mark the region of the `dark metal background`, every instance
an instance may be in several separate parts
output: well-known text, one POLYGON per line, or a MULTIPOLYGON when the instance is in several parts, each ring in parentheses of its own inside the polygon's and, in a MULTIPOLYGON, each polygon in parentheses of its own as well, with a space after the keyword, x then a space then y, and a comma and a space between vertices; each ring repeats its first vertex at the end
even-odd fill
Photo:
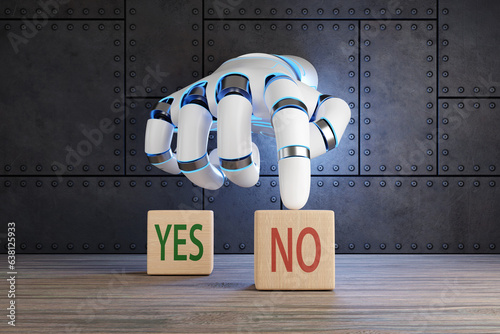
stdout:
MULTIPOLYGON (((14 0, 0 3, 0 205, 0 245, 5 244, 8 221, 16 221, 18 251, 28 253, 145 253, 147 211, 157 209, 209 209, 215 212, 215 250, 219 253, 253 253, 253 211, 260 209, 281 209, 274 138, 254 136, 263 158, 259 185, 246 190, 229 183, 217 191, 206 191, 191 184, 185 177, 167 175, 149 165, 143 150, 145 126, 149 112, 157 100, 213 71, 225 60, 251 51, 298 55, 310 60, 319 71, 319 90, 345 99, 351 106, 352 118, 338 150, 313 160, 311 197, 305 209, 330 209, 336 212, 336 244, 338 253, 498 253, 500 248, 500 195, 498 191, 500 160, 498 101, 500 85, 500 65, 497 42, 500 36, 497 20, 500 4, 494 0, 422 0, 304 1, 218 0, 161 1, 118 0, 110 1, 14 0)), ((216 148, 216 136, 210 136, 209 147, 216 148)))

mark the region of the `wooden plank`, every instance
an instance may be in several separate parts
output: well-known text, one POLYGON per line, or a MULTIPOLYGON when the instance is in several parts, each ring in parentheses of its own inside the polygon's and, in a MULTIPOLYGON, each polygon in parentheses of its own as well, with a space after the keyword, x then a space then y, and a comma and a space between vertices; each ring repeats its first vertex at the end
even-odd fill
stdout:
POLYGON ((147 236, 148 240, 147 255, 147 274, 152 275, 209 275, 213 269, 213 241, 214 237, 213 228, 214 220, 213 211, 207 210, 150 210, 148 214, 147 236))
POLYGON ((254 244, 255 262, 255 285, 258 290, 331 290, 335 288, 334 212, 325 210, 262 210, 255 212, 254 244))

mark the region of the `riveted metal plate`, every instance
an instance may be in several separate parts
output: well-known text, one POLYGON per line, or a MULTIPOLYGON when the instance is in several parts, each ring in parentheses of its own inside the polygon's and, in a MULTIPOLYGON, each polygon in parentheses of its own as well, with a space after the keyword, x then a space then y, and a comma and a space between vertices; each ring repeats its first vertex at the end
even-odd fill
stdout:
MULTIPOLYGON (((172 177, 115 177, 66 177, 63 181, 50 177, 21 177, 11 178, 1 177, 0 182, 0 201, 4 204, 0 216, 1 222, 16 221, 17 248, 19 252, 34 253, 144 253, 146 249, 147 210, 197 210, 202 208, 202 189, 194 186, 184 178, 172 177), (104 248, 98 248, 102 242, 104 248)), ((1 238, 2 252, 6 235, 2 233, 1 238)))
POLYGON ((218 190, 214 191, 205 190, 204 204, 206 210, 213 210, 215 218, 215 253, 253 253, 254 219, 254 212, 257 210, 280 210, 280 197, 277 177, 261 177, 258 185, 251 188, 242 188, 233 184, 230 182, 218 190), (243 249, 239 248, 242 243, 246 245, 243 249))
POLYGON ((361 40, 362 46, 360 60, 361 87, 360 120, 361 138, 360 152, 361 174, 382 174, 421 175, 436 174, 436 102, 435 21, 400 21, 374 22, 361 21, 361 40))
POLYGON ((96 0, 85 1, 49 0, 36 1, 28 0, 3 0, 0 4, 0 19, 26 19, 39 21, 36 23, 44 24, 50 19, 122 19, 124 16, 124 0, 108 0, 104 1, 96 0))
POLYGON ((494 204, 500 201, 499 178, 475 180, 468 178, 449 178, 417 176, 413 177, 312 177, 311 198, 304 209, 326 209, 335 211, 337 253, 499 253, 498 246, 500 238, 500 229, 497 223, 497 218, 500 213, 500 207, 494 204), (491 243, 496 243, 496 249, 488 248, 491 243), (481 244, 480 248, 476 250, 473 244, 481 244), (412 243, 418 247, 412 249, 412 243), (447 244, 447 248, 443 249, 443 244, 447 244))
POLYGON ((439 94, 443 97, 475 97, 500 96, 500 60, 498 56, 498 46, 496 42, 491 42, 500 40, 500 29, 498 29, 498 14, 500 10, 500 2, 493 0, 470 1, 462 0, 444 0, 439 2, 439 39, 439 94))
POLYGON ((1 165, 0 174, 17 175, 123 174, 123 37, 123 23, 119 21, 70 21, 61 20, 37 23, 32 21, 0 21, 1 40, 0 70, 7 79, 0 81, 2 96, 0 100, 0 140, 2 144, 0 148, 1 165))
MULTIPOLYGON (((358 42, 358 24, 354 21, 308 21, 303 21, 208 21, 205 25, 205 45, 206 75, 215 70, 223 62, 228 59, 257 50, 274 54, 288 54, 300 56, 310 61, 315 67, 319 75, 319 90, 323 93, 341 98, 351 105, 352 115, 351 123, 346 130, 346 136, 353 133, 354 140, 343 139, 338 148, 321 157, 312 160, 312 173, 327 174, 357 174, 358 162, 357 147, 358 129, 357 125, 358 117, 357 95, 358 87, 358 68, 357 64, 358 42), (268 41, 264 44, 261 42, 264 38, 268 41), (317 169, 320 165, 324 166, 322 170, 317 169)), ((266 150, 272 146, 265 144, 260 146, 263 158, 262 173, 266 175, 275 163, 276 152, 274 148, 268 152, 266 150), (271 166, 267 165, 271 160, 271 166)), ((261 138, 256 140, 266 142, 274 139, 261 138)))
POLYGON ((131 0, 127 2, 127 93, 127 97, 144 96, 162 97, 174 92, 178 89, 188 85, 202 78, 202 0, 195 0, 168 2, 158 0, 148 1, 131 0))
POLYGON ((439 158, 440 164, 439 173, 443 175, 498 175, 500 171, 500 155, 498 135, 500 126, 500 118, 498 101, 487 99, 439 99, 439 158))
POLYGON ((319 0, 315 0, 306 2, 296 0, 292 1, 285 1, 281 2, 260 0, 254 1, 232 0, 205 0, 205 4, 206 18, 211 19, 267 19, 271 20, 276 18, 299 19, 409 19, 421 18, 431 19, 436 17, 436 0, 417 0, 395 1, 373 0, 334 2, 327 2, 319 0))

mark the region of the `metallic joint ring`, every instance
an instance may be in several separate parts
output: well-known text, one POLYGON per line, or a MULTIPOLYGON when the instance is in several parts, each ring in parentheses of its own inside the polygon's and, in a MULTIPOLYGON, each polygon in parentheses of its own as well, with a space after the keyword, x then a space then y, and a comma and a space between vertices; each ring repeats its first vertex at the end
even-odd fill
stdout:
POLYGON ((307 114, 308 114, 307 110, 307 106, 301 101, 297 99, 293 98, 286 98, 281 100, 280 100, 274 104, 272 108, 271 119, 271 123, 273 126, 273 118, 276 113, 282 109, 287 107, 301 110, 307 114))
POLYGON ((152 155, 148 155, 148 159, 151 164, 160 164, 167 161, 171 159, 173 155, 170 149, 169 150, 163 153, 152 155))
POLYGON ((252 101, 249 80, 248 78, 242 75, 237 74, 227 75, 227 76, 223 77, 219 83, 217 90, 217 101, 219 101, 223 98, 228 95, 235 94, 240 95, 247 99, 251 102, 252 101))
POLYGON ((326 145, 327 151, 331 150, 336 147, 336 140, 334 132, 330 125, 325 119, 322 118, 316 121, 315 122, 315 123, 319 129, 322 135, 326 145))
POLYGON ((251 154, 247 156, 239 159, 226 159, 220 158, 220 165, 223 169, 231 171, 242 169, 249 166, 253 163, 253 160, 251 154))
POLYGON ((208 165, 209 163, 209 159, 207 154, 205 154, 205 155, 198 159, 191 161, 186 162, 178 161, 178 166, 181 171, 188 172, 192 172, 200 169, 208 165))
POLYGON ((278 161, 282 159, 288 158, 291 157, 304 157, 310 159, 310 149, 304 146, 300 146, 296 145, 297 146, 288 146, 281 148, 278 152, 278 161))

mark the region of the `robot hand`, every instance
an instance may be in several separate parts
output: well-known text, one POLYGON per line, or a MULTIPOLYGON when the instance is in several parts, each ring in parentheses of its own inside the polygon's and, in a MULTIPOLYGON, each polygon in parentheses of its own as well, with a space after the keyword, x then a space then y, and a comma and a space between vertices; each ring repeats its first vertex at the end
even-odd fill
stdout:
POLYGON ((145 142, 145 150, 151 164, 170 174, 184 173, 190 181, 203 188, 214 190, 223 185, 225 177, 242 187, 252 187, 259 180, 260 158, 258 147, 251 140, 252 132, 272 134, 276 137, 279 172, 280 195, 284 204, 288 209, 301 209, 309 198, 311 173, 310 160, 338 146, 339 142, 350 119, 350 108, 343 100, 319 93, 316 89, 318 78, 315 68, 307 61, 299 57, 262 54, 248 54, 227 61, 212 74, 183 89, 159 101, 147 123, 145 142), (217 129, 217 148, 207 155, 208 132, 217 129), (170 148, 174 131, 178 132, 176 153, 170 148))

